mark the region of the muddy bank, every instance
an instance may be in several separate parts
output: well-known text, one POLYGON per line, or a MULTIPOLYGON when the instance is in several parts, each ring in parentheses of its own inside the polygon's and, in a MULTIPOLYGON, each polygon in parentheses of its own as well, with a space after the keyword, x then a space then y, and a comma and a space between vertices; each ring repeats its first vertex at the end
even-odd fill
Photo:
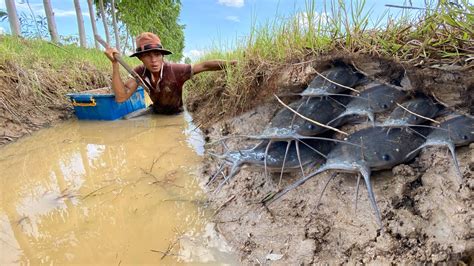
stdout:
MULTIPOLYGON (((372 264, 430 262, 471 263, 474 255, 473 225, 474 155, 474 146, 457 148, 463 179, 462 185, 458 180, 450 155, 445 149, 431 148, 425 150, 411 162, 397 166, 391 170, 375 172, 372 177, 374 191, 382 216, 385 232, 379 230, 364 186, 360 191, 357 212, 354 207, 356 180, 352 174, 339 174, 328 187, 318 209, 315 205, 329 175, 325 173, 318 175, 272 204, 268 208, 259 203, 268 193, 276 191, 279 175, 273 175, 271 181, 265 179, 263 172, 243 170, 217 195, 210 194, 215 207, 220 210, 215 219, 217 228, 240 255, 242 262, 246 264, 274 263, 283 265, 292 264, 327 262, 332 263, 368 263, 372 264)), ((354 62, 357 67, 372 77, 389 82, 397 79, 401 73, 406 75, 401 84, 405 89, 425 92, 451 108, 463 113, 472 113, 473 80, 474 72, 472 66, 457 67, 451 70, 448 66, 414 66, 395 62, 385 59, 359 56, 355 57, 341 57, 348 62, 354 62)), ((291 64, 268 77, 268 82, 260 85, 254 101, 246 112, 236 116, 223 119, 205 129, 209 141, 228 135, 259 134, 280 106, 269 94, 302 90, 315 73, 325 70, 333 57, 329 56, 306 64, 291 64)), ((204 168, 202 179, 206 180, 216 171, 218 163, 209 159, 204 168)), ((229 149, 240 149, 252 147, 251 141, 234 140, 229 143, 229 149)), ((194 104, 197 119, 210 115, 216 110, 199 109, 199 102, 194 104)), ((283 188, 297 180, 299 175, 285 175, 282 184, 283 188)), ((210 193, 222 179, 220 179, 209 188, 210 193)), ((286 99, 287 104, 293 99, 286 99)))
POLYGON ((99 71, 92 65, 85 62, 74 62, 67 68, 60 70, 54 70, 48 62, 38 61, 30 68, 26 68, 13 62, 6 62, 0 66, 0 147, 21 137, 32 133, 42 128, 48 127, 58 122, 71 118, 73 115, 73 108, 69 100, 66 96, 67 93, 75 92, 99 88, 107 85, 110 78, 110 74, 99 71))

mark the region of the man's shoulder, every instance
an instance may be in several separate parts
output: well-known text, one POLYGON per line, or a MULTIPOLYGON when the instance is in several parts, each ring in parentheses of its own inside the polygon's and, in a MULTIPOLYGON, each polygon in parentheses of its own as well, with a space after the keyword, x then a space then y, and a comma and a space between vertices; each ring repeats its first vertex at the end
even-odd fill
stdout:
POLYGON ((165 62, 164 65, 164 69, 165 73, 169 71, 173 73, 173 75, 177 81, 184 83, 184 82, 192 77, 192 67, 190 64, 178 63, 165 62))
POLYGON ((179 63, 165 62, 164 65, 165 69, 167 68, 171 70, 176 73, 189 72, 192 70, 192 66, 189 64, 179 63))
POLYGON ((188 67, 192 66, 190 64, 180 63, 168 62, 164 62, 164 65, 171 68, 179 68, 188 67))

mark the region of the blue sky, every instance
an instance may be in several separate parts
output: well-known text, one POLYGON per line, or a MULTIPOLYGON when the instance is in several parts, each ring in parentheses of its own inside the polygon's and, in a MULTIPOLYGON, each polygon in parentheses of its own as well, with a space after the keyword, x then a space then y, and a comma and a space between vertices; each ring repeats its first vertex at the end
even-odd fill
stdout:
MULTIPOLYGON (((305 11, 305 0, 188 0, 182 0, 181 23, 186 25, 185 32, 185 47, 184 54, 194 59, 210 48, 220 47, 227 48, 236 40, 248 35, 252 23, 261 24, 268 20, 273 21, 276 15, 287 17, 305 11)), ((78 33, 73 0, 51 0, 58 29, 59 35, 77 35, 78 33)), ((373 18, 377 17, 386 9, 385 4, 393 4, 402 5, 404 0, 366 0, 366 8, 373 8, 373 18)), ((80 2, 85 22, 86 33, 88 37, 88 41, 92 46, 92 33, 86 0, 81 0, 80 2)), ((35 14, 44 14, 42 0, 29 0, 30 4, 35 14)), ((26 4, 21 4, 20 0, 16 0, 18 12, 30 12, 26 4)), ((8 20, 0 23, 0 31, 9 32, 8 20)), ((316 9, 321 13, 324 0, 316 0, 316 9)), ((422 6, 423 0, 412 0, 413 6, 422 6)), ((0 0, 0 9, 6 10, 4 1, 0 0)), ((103 36, 103 26, 99 21, 98 27, 103 36)), ((391 9, 394 14, 399 13, 398 9, 391 9)))

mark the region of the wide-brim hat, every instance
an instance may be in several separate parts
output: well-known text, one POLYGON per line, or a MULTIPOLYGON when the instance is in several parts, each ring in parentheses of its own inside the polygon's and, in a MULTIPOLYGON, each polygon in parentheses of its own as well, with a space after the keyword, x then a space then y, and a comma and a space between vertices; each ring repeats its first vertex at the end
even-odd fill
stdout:
POLYGON ((129 57, 134 57, 147 52, 154 51, 158 51, 162 53, 163 55, 167 55, 172 54, 172 52, 168 50, 163 48, 161 41, 159 37, 153 33, 149 32, 144 32, 139 35, 136 39, 136 51, 129 57))

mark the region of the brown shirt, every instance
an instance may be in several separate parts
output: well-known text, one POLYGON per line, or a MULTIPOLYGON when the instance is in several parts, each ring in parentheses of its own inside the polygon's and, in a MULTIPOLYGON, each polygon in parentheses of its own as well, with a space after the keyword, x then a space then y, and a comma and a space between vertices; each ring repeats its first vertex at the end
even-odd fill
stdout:
POLYGON ((192 68, 190 64, 181 64, 164 62, 162 69, 161 78, 155 87, 152 83, 151 72, 146 69, 144 65, 140 65, 134 69, 142 78, 150 84, 153 89, 150 92, 150 97, 153 103, 153 108, 156 113, 168 114, 172 114, 180 112, 183 110, 182 94, 182 89, 185 82, 192 77, 192 68))

